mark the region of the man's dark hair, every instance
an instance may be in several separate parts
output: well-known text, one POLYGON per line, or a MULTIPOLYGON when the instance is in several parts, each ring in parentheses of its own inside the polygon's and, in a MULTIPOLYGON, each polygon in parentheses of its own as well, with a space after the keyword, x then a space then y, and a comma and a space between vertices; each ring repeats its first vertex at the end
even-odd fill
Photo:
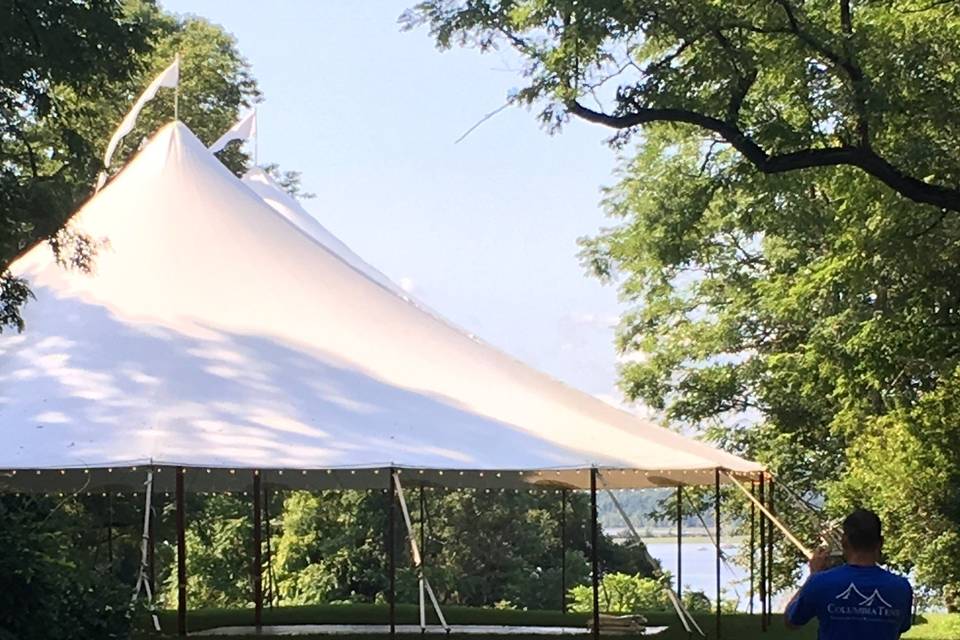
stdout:
POLYGON ((843 531, 851 548, 860 551, 870 551, 879 547, 882 541, 881 522, 877 514, 867 509, 856 509, 843 522, 843 531))

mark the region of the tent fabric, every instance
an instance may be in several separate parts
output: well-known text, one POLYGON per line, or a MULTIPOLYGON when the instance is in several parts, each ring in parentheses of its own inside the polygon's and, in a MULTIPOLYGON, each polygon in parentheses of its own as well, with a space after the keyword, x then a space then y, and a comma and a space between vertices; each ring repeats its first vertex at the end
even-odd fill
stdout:
POLYGON ((243 175, 242 182, 259 196, 272 208, 312 238, 337 255, 345 262, 370 279, 403 298, 408 297, 405 291, 384 274, 366 262, 304 209, 295 198, 285 191, 266 171, 259 167, 254 167, 243 175))
POLYGON ((91 274, 60 267, 46 243, 33 248, 10 268, 29 281, 37 298, 23 309, 27 329, 21 335, 0 335, 0 486, 10 490, 139 487, 149 466, 161 490, 170 490, 175 468, 186 468, 190 490, 239 490, 249 485, 252 470, 259 469, 268 483, 303 488, 388 486, 390 468, 401 468, 425 485, 509 490, 530 487, 588 488, 591 467, 601 468, 608 487, 620 488, 712 483, 718 467, 746 477, 762 472, 763 467, 642 420, 537 372, 414 305, 319 224, 286 216, 222 166, 183 124, 173 123, 161 129, 127 167, 71 219, 70 227, 94 240, 99 248, 91 274))

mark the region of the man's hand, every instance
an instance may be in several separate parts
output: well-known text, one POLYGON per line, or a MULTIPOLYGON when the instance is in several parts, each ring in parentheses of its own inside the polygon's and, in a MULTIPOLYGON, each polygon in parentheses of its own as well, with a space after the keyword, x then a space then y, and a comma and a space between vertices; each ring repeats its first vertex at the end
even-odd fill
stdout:
POLYGON ((829 567, 829 562, 830 558, 829 553, 829 548, 822 546, 816 549, 809 561, 809 570, 811 575, 824 571, 829 567))

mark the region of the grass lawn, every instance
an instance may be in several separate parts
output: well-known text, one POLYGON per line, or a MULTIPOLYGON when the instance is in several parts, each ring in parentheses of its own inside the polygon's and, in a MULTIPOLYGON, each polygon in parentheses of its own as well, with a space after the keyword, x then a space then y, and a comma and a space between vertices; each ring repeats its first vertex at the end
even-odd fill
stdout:
MULTIPOLYGON (((264 609, 263 619, 264 625, 297 624, 387 624, 389 620, 387 605, 356 604, 352 605, 318 605, 264 609)), ((583 627, 586 635, 587 614, 565 614, 555 611, 520 611, 462 607, 444 607, 444 613, 450 624, 459 625, 576 626, 583 627)), ((733 614, 723 616, 723 637, 731 640, 776 639, 786 637, 798 640, 814 640, 816 636, 815 624, 796 632, 786 632, 781 617, 775 616, 772 629, 765 634, 760 631, 759 617, 745 614, 733 614)), ((913 640, 960 640, 960 614, 928 614, 903 638, 913 640)), ((253 609, 206 609, 189 612, 187 629, 195 631, 222 626, 252 625, 253 609)), ((651 613, 646 615, 652 626, 669 626, 668 630, 654 637, 663 640, 687 640, 687 635, 673 613, 651 613)), ((176 617, 175 611, 163 611, 159 617, 164 634, 141 632, 133 636, 139 640, 156 640, 175 637, 176 617)), ((418 607, 414 605, 397 605, 397 620, 399 624, 419 624, 418 607)), ((337 640, 383 640, 383 635, 327 636, 285 636, 299 640, 314 640, 333 637, 337 640)), ((696 619, 711 638, 716 624, 712 615, 701 615, 696 619)), ((481 636, 452 634, 449 640, 492 640, 481 636)), ((510 636, 510 640, 544 640, 544 636, 510 636)), ((230 636, 246 640, 256 636, 230 636)), ((427 622, 436 623, 435 618, 430 617, 427 622)), ((415 638, 414 634, 399 637, 415 638)))

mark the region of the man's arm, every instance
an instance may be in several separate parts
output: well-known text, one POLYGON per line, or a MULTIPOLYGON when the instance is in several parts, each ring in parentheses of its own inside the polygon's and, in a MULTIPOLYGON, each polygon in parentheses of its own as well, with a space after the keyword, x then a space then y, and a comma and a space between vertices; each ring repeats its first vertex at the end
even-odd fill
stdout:
POLYGON ((903 614, 903 618, 900 629, 901 634, 906 632, 912 627, 913 605, 913 596, 914 598, 912 587, 907 583, 908 592, 907 607, 903 614))
POLYGON ((809 597, 810 586, 814 576, 827 568, 829 560, 829 550, 822 547, 815 551, 809 562, 810 575, 807 580, 794 595, 786 606, 784 618, 787 629, 798 629, 804 625, 816 615, 816 605, 809 597))

